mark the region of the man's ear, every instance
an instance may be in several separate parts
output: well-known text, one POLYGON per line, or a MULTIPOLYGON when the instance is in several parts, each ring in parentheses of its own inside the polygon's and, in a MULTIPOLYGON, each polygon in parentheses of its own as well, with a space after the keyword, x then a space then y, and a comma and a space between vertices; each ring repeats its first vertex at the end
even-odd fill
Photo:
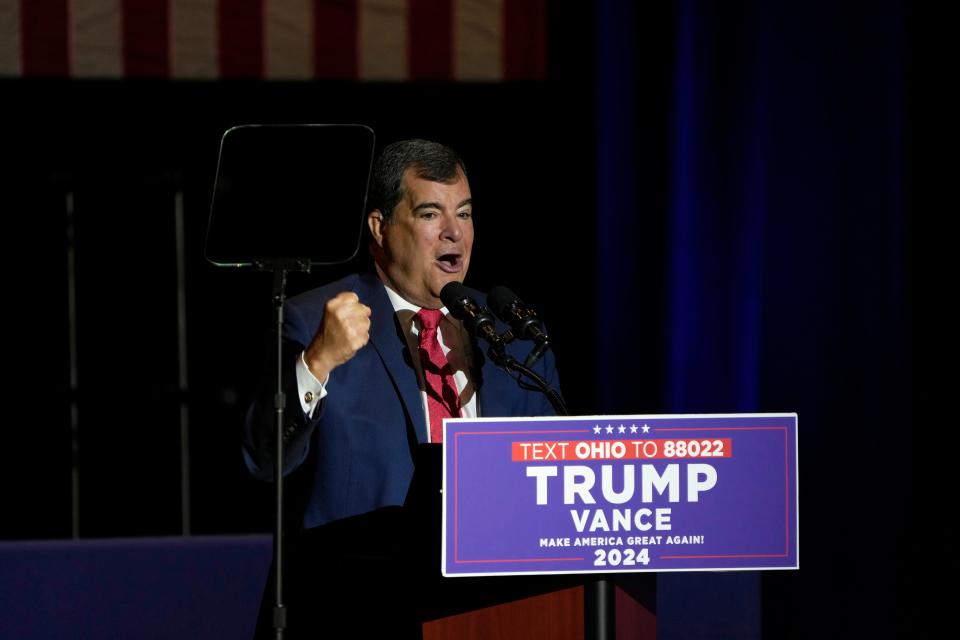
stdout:
POLYGON ((380 210, 375 209, 368 214, 367 221, 368 227, 374 242, 380 247, 383 248, 383 228, 386 223, 380 210))

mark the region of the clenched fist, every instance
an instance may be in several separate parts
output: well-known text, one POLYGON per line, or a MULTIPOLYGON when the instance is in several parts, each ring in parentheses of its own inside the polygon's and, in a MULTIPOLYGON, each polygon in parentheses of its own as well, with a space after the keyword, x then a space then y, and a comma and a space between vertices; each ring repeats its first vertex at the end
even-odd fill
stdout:
POLYGON ((369 340, 369 335, 371 308, 359 302, 358 296, 352 292, 343 292, 326 302, 324 315, 318 330, 304 354, 305 360, 312 374, 320 381, 324 381, 333 369, 351 359, 369 340))

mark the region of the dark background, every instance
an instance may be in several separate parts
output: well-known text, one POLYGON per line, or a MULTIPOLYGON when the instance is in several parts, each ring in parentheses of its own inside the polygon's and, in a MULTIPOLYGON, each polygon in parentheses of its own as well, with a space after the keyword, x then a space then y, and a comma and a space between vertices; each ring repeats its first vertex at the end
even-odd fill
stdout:
MULTIPOLYGON (((549 321, 567 400, 574 413, 793 411, 799 413, 801 570, 790 572, 663 575, 658 590, 660 637, 893 637, 907 634, 908 594, 916 587, 905 552, 907 523, 889 514, 911 500, 917 262, 912 15, 901 2, 686 2, 652 6, 607 0, 585 9, 581 3, 550 3, 548 80, 494 84, 219 81, 215 82, 0 80, 3 103, 7 403, 1 536, 6 539, 71 537, 71 409, 76 408, 80 537, 239 533, 271 529, 271 489, 246 477, 238 436, 246 401, 257 377, 270 312, 268 275, 212 267, 201 256, 220 136, 230 126, 247 123, 356 122, 373 127, 381 145, 405 137, 433 138, 455 147, 466 160, 475 201, 476 245, 468 283, 481 290, 507 283, 549 321), (180 390, 174 193, 183 192, 188 386, 180 390), (189 415, 189 518, 182 517, 180 407, 189 415), (76 317, 69 316, 69 247, 75 263, 76 317), (76 329, 76 390, 70 383, 70 328, 76 329), (894 461, 880 473, 875 460, 894 461)), ((355 264, 321 269, 290 281, 294 293, 362 266, 365 251, 355 264)))

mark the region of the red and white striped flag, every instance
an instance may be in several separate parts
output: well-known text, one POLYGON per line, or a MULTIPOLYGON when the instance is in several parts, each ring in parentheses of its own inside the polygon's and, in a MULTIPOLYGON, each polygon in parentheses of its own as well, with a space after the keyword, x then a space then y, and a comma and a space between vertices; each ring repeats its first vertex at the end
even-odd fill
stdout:
POLYGON ((486 81, 546 78, 546 0, 0 0, 0 77, 37 76, 87 78, 164 77, 179 79, 212 79, 234 77, 297 80, 329 78, 380 81, 435 80, 486 81))

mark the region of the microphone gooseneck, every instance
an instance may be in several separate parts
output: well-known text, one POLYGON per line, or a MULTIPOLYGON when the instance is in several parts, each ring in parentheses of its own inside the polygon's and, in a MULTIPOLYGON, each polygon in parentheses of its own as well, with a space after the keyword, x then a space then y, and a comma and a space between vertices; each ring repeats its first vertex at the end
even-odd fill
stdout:
POLYGON ((534 341, 539 344, 549 343, 549 339, 538 316, 535 311, 521 300, 518 296, 505 286, 497 286, 492 288, 488 296, 488 302, 496 316, 511 327, 514 334, 519 338, 534 341))
POLYGON ((527 332, 525 338, 536 341, 536 345, 522 365, 505 350, 505 345, 514 339, 511 329, 499 335, 496 330, 496 320, 491 312, 474 299, 470 290, 459 282, 454 281, 446 284, 440 292, 441 300, 452 316, 461 321, 472 338, 485 341, 490 345, 487 354, 498 367, 512 375, 517 375, 517 382, 524 388, 537 389, 544 393, 559 415, 569 415, 566 406, 558 391, 552 388, 548 382, 531 368, 550 344, 535 313, 527 308, 517 297, 504 287, 496 288, 487 299, 493 304, 505 299, 507 305, 520 310, 513 314, 520 318, 516 325, 518 333, 522 331, 527 332), (522 378, 533 381, 535 386, 529 386, 522 378))
POLYGON ((496 321, 490 311, 475 301, 469 289, 459 282, 453 281, 445 285, 441 291, 441 299, 452 315, 463 323, 470 335, 477 339, 482 339, 489 343, 498 354, 502 352, 505 341, 496 331, 496 321))

